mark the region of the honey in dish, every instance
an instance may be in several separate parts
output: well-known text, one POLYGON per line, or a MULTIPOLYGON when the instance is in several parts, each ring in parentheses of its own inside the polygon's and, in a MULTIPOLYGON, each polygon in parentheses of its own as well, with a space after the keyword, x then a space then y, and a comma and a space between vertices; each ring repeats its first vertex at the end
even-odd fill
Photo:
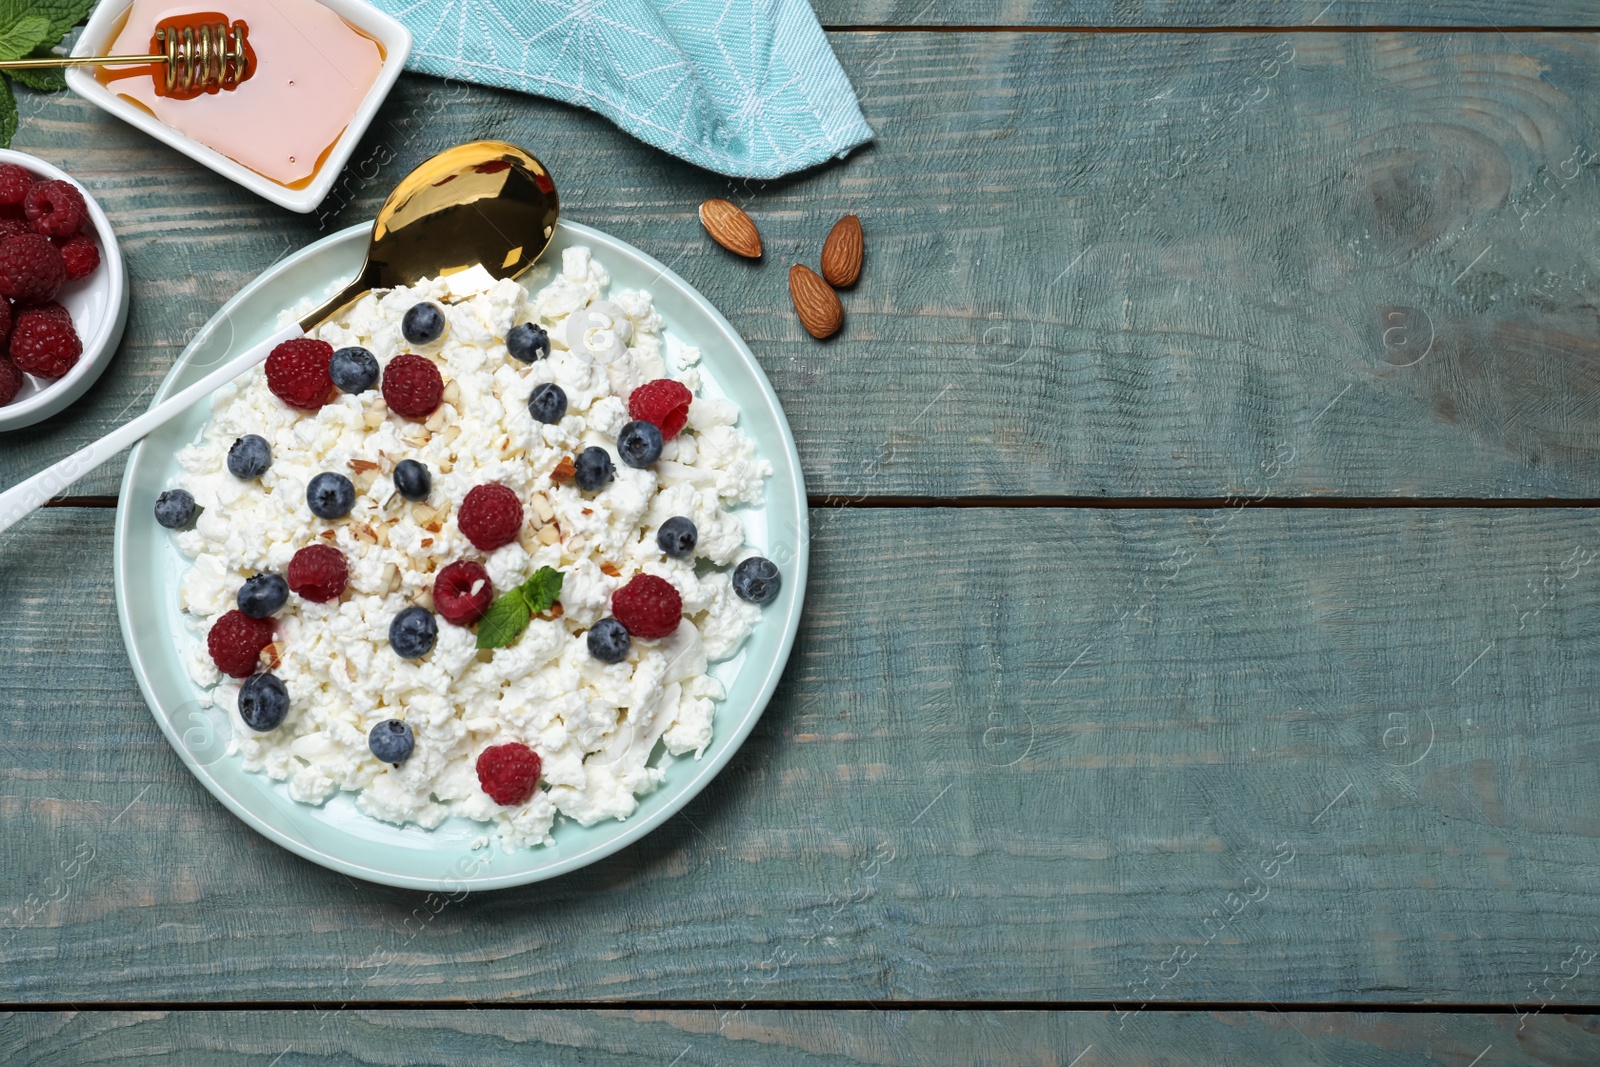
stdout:
POLYGON ((314 0, 226 0, 226 12, 196 10, 196 0, 135 0, 116 27, 108 53, 149 53, 162 51, 153 40, 157 26, 244 23, 248 38, 249 76, 235 86, 193 94, 168 96, 164 91, 163 66, 98 67, 95 77, 110 89, 153 115, 159 120, 263 176, 288 188, 303 188, 311 182, 377 78, 385 58, 381 45, 314 0))

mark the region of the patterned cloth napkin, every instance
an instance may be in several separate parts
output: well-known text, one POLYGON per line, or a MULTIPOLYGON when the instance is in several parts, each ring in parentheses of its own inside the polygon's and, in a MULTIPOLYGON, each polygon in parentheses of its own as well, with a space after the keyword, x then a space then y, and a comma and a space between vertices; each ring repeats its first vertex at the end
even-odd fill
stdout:
POLYGON ((373 0, 409 28, 416 39, 408 67, 425 73, 535 93, 595 110, 645 142, 711 170, 734 176, 773 178, 843 155, 872 138, 853 90, 805 0, 373 0))

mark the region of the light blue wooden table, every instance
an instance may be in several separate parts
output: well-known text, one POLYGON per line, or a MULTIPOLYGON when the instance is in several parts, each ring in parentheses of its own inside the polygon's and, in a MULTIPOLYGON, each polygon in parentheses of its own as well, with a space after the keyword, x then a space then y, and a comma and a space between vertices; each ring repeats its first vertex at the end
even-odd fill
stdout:
POLYGON ((813 493, 814 560, 806 620, 781 690, 737 760, 680 817, 623 853, 559 881, 452 902, 354 882, 285 853, 245 829, 190 777, 151 721, 127 667, 112 608, 110 543, 120 464, 110 465, 0 543, 0 903, 10 914, 0 935, 3 1064, 1060 1064, 1600 1064, 1600 36, 1600 8, 1558 0, 1289 3, 822 0, 818 9, 880 139, 845 163, 782 182, 729 182, 644 148, 593 115, 533 98, 406 77, 356 154, 357 167, 321 217, 279 212, 69 97, 26 96, 17 144, 78 174, 108 208, 131 266, 135 309, 116 365, 72 413, 0 440, 0 487, 92 439, 143 406, 183 345, 226 298, 278 257, 370 214, 395 177, 447 144, 487 135, 530 145, 560 174, 566 211, 667 261, 717 303, 749 341, 784 399, 813 493), (841 338, 818 346, 793 319, 783 277, 843 212, 863 218, 869 255, 841 338), (747 201, 767 241, 763 265, 735 261, 705 240, 694 207, 711 195, 747 201), (49 878, 88 845, 95 857, 64 883, 49 878))

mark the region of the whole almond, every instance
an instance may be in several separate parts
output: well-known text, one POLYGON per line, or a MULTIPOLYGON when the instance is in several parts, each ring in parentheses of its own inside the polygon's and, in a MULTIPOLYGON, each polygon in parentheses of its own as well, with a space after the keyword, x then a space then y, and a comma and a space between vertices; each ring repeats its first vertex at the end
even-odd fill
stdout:
POLYGON ((700 220, 711 237, 719 244, 738 255, 748 258, 759 258, 762 254, 762 244, 758 230, 748 215, 735 205, 724 199, 711 199, 703 202, 699 209, 700 220))
POLYGON ((858 279, 862 263, 864 244, 862 229, 858 217, 849 213, 835 224, 826 238, 821 255, 821 274, 831 285, 842 288, 853 285, 858 279))
POLYGON ((843 323, 843 309, 837 294, 818 274, 802 264, 796 264, 790 269, 789 282, 791 297, 802 325, 817 339, 825 339, 837 331, 843 323))

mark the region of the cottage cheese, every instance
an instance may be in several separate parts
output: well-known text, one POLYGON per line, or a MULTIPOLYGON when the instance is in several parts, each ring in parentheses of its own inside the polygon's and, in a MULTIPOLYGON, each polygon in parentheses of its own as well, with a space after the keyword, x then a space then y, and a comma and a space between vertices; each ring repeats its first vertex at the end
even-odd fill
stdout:
POLYGON ((445 403, 426 424, 388 414, 378 391, 338 397, 314 414, 293 411, 271 394, 260 368, 218 391, 202 439, 181 451, 182 482, 205 511, 176 542, 194 562, 180 586, 180 607, 195 623, 184 650, 191 675, 235 724, 230 750, 247 768, 284 781, 295 800, 318 805, 341 790, 354 792, 361 810, 387 822, 434 827, 453 814, 489 824, 507 849, 551 843, 558 812, 584 825, 628 817, 665 775, 656 744, 672 756, 702 753, 712 736, 714 708, 725 693, 706 665, 734 654, 759 618, 760 610, 734 596, 726 567, 749 553, 734 506, 759 505, 770 468, 736 426, 737 410, 725 401, 700 397, 698 351, 665 338, 648 291, 603 296, 610 278, 582 247, 566 251, 560 273, 533 293, 478 268, 363 299, 314 334, 335 346, 364 345, 382 362, 416 350, 438 361, 447 384, 445 403), (243 579, 260 570, 283 574, 294 552, 316 539, 334 544, 350 561, 350 586, 342 600, 318 605, 293 596, 278 617, 279 675, 290 693, 291 711, 279 729, 258 735, 238 719, 236 682, 220 675, 206 651, 203 634, 228 610, 243 579), (436 647, 420 661, 401 660, 387 644, 388 624, 408 604, 429 606, 436 570, 462 557, 480 560, 501 592, 548 565, 562 571, 561 618, 538 617, 508 648, 479 652, 473 632, 441 621, 436 647), (559 460, 593 444, 614 452, 632 388, 668 374, 667 355, 695 397, 687 425, 648 471, 617 464, 616 481, 592 496, 549 479, 559 460), (667 640, 635 641, 627 660, 609 667, 589 656, 584 632, 606 613, 612 592, 640 571, 666 578, 683 596, 685 621, 667 640), (523 500, 529 521, 518 540, 485 555, 461 535, 452 511, 469 489, 491 481, 507 485, 523 500), (474 761, 485 747, 510 740, 524 742, 543 759, 542 787, 521 807, 500 807, 478 785, 474 761), (356 483, 357 503, 348 518, 329 522, 311 515, 304 496, 308 480, 324 470, 344 473, 356 483), (259 433, 272 445, 273 465, 259 481, 238 481, 225 470, 227 448, 244 433, 259 433), (369 728, 395 716, 413 726, 414 755, 398 768, 378 761, 366 747, 369 728), (402 314, 423 299, 441 304, 449 323, 439 342, 418 349, 400 336, 402 314), (525 366, 508 356, 503 338, 523 320, 545 325, 554 345, 550 357, 525 366), (690 517, 699 529, 697 560, 668 559, 655 544, 658 525, 676 514, 690 517), (415 457, 433 472, 433 492, 423 508, 394 493, 393 464, 415 457), (525 408, 532 387, 552 380, 565 389, 570 407, 556 426, 536 423, 525 408))

